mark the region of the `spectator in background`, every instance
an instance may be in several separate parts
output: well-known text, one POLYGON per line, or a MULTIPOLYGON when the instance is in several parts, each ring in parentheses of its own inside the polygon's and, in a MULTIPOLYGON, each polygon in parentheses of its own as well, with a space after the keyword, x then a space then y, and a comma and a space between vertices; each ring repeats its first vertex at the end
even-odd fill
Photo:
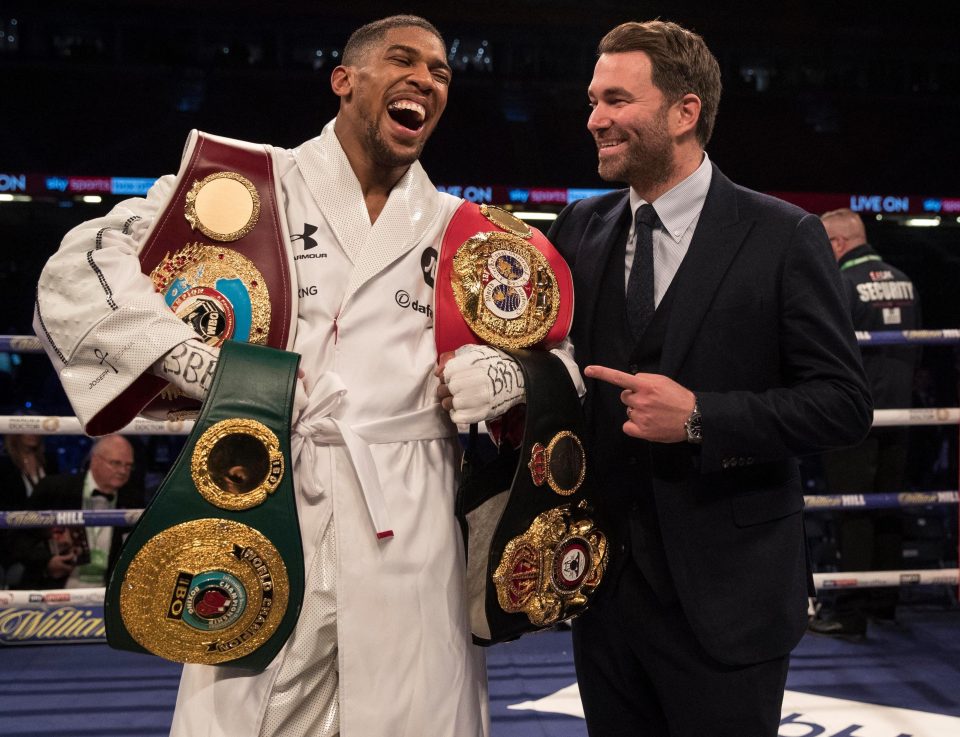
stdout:
MULTIPOLYGON (((126 528, 88 526, 75 528, 55 528, 51 530, 26 530, 15 532, 13 550, 25 569, 21 584, 22 588, 80 588, 104 586, 118 556, 126 528)), ((47 476, 38 483, 26 505, 27 509, 141 509, 144 502, 143 489, 129 480, 135 463, 132 445, 120 435, 109 435, 98 439, 91 449, 89 468, 84 474, 47 476)))
MULTIPOLYGON (((846 208, 824 213, 821 217, 840 269, 855 329, 861 331, 912 330, 920 327, 920 305, 914 286, 907 275, 885 262, 867 242, 864 223, 856 212, 846 208)), ((834 494, 845 493, 899 492, 905 489, 909 430, 904 427, 873 428, 861 444, 823 455, 823 464, 829 490, 834 494)), ((842 571, 902 569, 902 518, 898 510, 840 513, 838 558, 842 571)), ((919 352, 917 346, 866 346, 861 354, 876 408, 910 408, 919 352)), ((891 588, 840 591, 831 602, 825 602, 810 628, 817 633, 860 636, 866 633, 868 614, 883 619, 893 619, 898 589, 891 588)))
POLYGON ((23 508, 38 482, 45 477, 50 460, 47 456, 42 436, 33 434, 9 434, 4 437, 5 456, 0 456, 0 510, 19 510, 23 508))
MULTIPOLYGON (((39 481, 45 477, 48 468, 54 470, 55 461, 47 456, 42 436, 33 434, 9 434, 4 437, 5 456, 0 456, 0 511, 25 510, 28 499, 39 481)), ((23 566, 13 559, 10 547, 11 536, 8 530, 0 530, 0 588, 15 588, 19 583, 23 573, 23 566)))

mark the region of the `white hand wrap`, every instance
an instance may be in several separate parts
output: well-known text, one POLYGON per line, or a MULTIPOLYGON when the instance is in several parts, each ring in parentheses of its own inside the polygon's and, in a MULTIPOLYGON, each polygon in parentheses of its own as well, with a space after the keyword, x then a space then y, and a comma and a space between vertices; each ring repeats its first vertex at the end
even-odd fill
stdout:
POLYGON ((444 380, 451 392, 453 408, 449 416, 456 424, 471 424, 489 420, 502 415, 513 406, 525 400, 524 376, 520 365, 513 359, 495 348, 484 345, 466 345, 457 349, 453 358, 449 360, 444 369, 444 380))
POLYGON ((191 339, 179 344, 150 367, 150 373, 168 381, 184 395, 190 398, 203 401, 211 384, 219 356, 219 348, 210 346, 198 339, 191 339))

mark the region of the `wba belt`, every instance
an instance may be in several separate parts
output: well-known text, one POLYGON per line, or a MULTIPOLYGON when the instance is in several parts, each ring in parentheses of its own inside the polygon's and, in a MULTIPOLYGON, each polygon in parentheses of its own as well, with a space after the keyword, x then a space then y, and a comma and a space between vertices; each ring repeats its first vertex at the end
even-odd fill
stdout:
POLYGON ((587 457, 580 439, 582 434, 580 404, 564 364, 551 353, 542 351, 507 350, 523 369, 528 400, 522 446, 518 449, 501 442, 498 456, 487 464, 479 465, 468 448, 461 487, 458 493, 457 514, 466 541, 468 606, 474 642, 485 645, 516 638, 527 632, 549 627, 586 609, 604 575, 608 562, 607 541, 591 504, 587 457))
MULTIPOLYGON (((272 158, 264 146, 191 131, 171 199, 155 221, 140 253, 141 270, 150 276, 157 291, 163 295, 169 307, 208 344, 220 347, 227 339, 281 348, 291 347, 296 317, 296 290, 291 278, 293 272, 287 245, 289 238, 280 205, 282 198, 272 158)), ((196 414, 198 402, 176 395, 161 378, 145 372, 101 414, 129 417, 145 409, 175 419, 196 414)), ((114 430, 95 417, 88 430, 95 435, 114 430)))
POLYGON ((150 653, 179 662, 264 668, 284 644, 296 622, 303 599, 304 569, 290 462, 290 421, 299 355, 270 348, 229 341, 222 346, 214 380, 200 416, 184 448, 147 509, 127 539, 107 587, 105 613, 108 643, 115 648, 150 653))

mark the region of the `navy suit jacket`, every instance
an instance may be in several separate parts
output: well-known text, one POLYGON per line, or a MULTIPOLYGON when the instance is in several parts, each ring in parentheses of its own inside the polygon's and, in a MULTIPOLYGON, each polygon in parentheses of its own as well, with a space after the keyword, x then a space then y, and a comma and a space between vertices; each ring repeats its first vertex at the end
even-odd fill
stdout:
MULTIPOLYGON (((802 523, 802 491, 796 457, 860 442, 870 427, 872 406, 837 266, 819 219, 789 204, 735 185, 714 166, 711 185, 690 246, 670 288, 675 291, 658 370, 696 393, 702 414, 703 444, 653 444, 649 469, 666 559, 681 605, 700 643, 715 659, 732 664, 753 663, 784 655, 796 645, 805 630, 809 574, 802 523)), ((547 235, 571 265, 577 305, 571 334, 581 369, 592 362, 597 320, 618 318, 596 313, 599 285, 612 248, 626 239, 630 220, 628 189, 571 204, 561 214, 547 235)), ((600 421, 623 424, 623 413, 600 421)), ((594 382, 587 381, 588 402, 594 382)))

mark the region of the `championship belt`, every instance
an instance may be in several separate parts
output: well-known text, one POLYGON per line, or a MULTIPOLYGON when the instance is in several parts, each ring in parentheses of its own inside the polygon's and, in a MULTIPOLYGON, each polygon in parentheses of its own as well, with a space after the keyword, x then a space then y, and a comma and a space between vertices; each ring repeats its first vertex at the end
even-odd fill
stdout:
POLYGON ((502 348, 552 347, 562 342, 569 331, 573 314, 573 290, 571 273, 565 261, 541 232, 501 208, 464 201, 454 214, 442 238, 435 288, 435 333, 438 355, 466 344, 486 343, 502 348))
POLYGON ((265 347, 230 341, 223 344, 211 389, 188 441, 155 496, 126 541, 107 588, 105 606, 107 642, 114 648, 154 654, 178 662, 263 668, 274 658, 294 628, 304 596, 304 563, 294 495, 289 443, 291 415, 300 355, 265 347))
MULTIPOLYGON (((209 345, 220 346, 228 339, 284 349, 291 347, 296 317, 296 288, 291 277, 293 271, 287 247, 287 225, 280 206, 282 198, 272 158, 264 146, 191 131, 173 195, 162 213, 158 216, 140 254, 141 270, 150 276, 157 292, 163 295, 167 305, 209 345)), ((173 419, 195 415, 200 403, 181 396, 161 378, 145 372, 117 400, 135 413, 144 409, 173 419)))
POLYGON ((457 498, 457 514, 466 541, 468 606, 474 642, 485 645, 517 638, 524 633, 546 628, 585 610, 602 579, 608 563, 608 543, 591 507, 587 458, 583 445, 580 401, 561 360, 547 351, 506 350, 523 368, 528 405, 521 448, 502 442, 496 459, 479 466, 467 452, 463 479, 457 498))

